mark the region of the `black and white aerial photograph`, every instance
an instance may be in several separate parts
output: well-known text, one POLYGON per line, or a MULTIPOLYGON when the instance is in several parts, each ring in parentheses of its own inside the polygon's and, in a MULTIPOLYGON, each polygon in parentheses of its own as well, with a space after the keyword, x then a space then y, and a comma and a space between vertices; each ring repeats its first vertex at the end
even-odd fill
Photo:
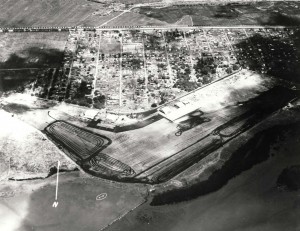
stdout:
POLYGON ((0 231, 300 231, 300 1, 262 0, 0 0, 0 231))

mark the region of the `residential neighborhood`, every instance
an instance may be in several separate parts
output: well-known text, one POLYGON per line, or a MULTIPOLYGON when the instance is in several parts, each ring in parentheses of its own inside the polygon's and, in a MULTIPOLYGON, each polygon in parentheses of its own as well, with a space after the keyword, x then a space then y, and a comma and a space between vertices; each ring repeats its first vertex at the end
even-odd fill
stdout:
POLYGON ((270 72, 279 74, 283 72, 282 66, 287 67, 292 66, 299 58, 293 48, 294 44, 289 38, 298 28, 208 28, 192 27, 190 28, 162 29, 139 29, 113 30, 97 29, 91 30, 75 29, 70 31, 64 54, 64 65, 60 68, 50 69, 40 73, 34 85, 34 94, 40 97, 61 101, 91 108, 130 113, 151 110, 182 95, 222 78, 241 69, 254 69, 264 73, 270 72), (278 65, 287 61, 290 65, 278 65))

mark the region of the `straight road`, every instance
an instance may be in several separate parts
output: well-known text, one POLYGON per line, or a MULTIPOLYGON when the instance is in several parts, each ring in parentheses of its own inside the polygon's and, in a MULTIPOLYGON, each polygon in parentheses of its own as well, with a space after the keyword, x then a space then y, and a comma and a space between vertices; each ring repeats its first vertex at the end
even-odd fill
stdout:
MULTIPOLYGON (((300 26, 273 26, 265 25, 267 26, 254 25, 224 26, 206 26, 196 25, 190 26, 172 25, 168 25, 160 26, 162 25, 146 26, 116 26, 104 27, 106 24, 119 17, 125 13, 130 11, 128 9, 127 11, 120 14, 104 23, 99 26, 93 27, 68 27, 67 29, 87 29, 89 30, 94 29, 107 31, 108 30, 117 30, 115 29, 122 30, 136 29, 143 30, 153 30, 153 28, 158 29, 165 29, 165 30, 178 28, 183 29, 192 29, 190 30, 197 29, 230 29, 228 28, 237 29, 262 29, 266 28, 275 29, 296 28, 299 28, 300 26)), ((33 28, 37 31, 31 31, 34 32, 40 31, 47 32, 58 32, 56 31, 44 31, 46 30, 50 30, 52 29, 57 30, 62 29, 66 29, 66 27, 43 27, 45 28, 39 27, 41 28, 33 28)), ((27 28, 22 28, 18 27, 17 29, 24 30, 25 33, 27 28)), ((6 29, 11 29, 11 30, 15 29, 13 26, 12 28, 4 28, 6 29)), ((19 33, 23 31, 21 31, 16 31, 16 33, 19 33)), ((0 32, 3 28, 0 28, 0 32)))

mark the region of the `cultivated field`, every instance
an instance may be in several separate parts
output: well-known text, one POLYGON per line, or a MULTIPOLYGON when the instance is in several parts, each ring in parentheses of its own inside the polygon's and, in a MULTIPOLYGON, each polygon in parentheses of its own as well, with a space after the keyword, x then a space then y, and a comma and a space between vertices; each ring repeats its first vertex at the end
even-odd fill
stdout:
POLYGON ((139 13, 158 20, 169 23, 175 23, 183 17, 189 15, 192 17, 194 25, 212 26, 223 25, 258 25, 262 24, 283 25, 288 25, 294 22, 294 20, 289 18, 291 16, 299 16, 299 12, 300 2, 281 2, 264 2, 240 4, 224 5, 186 5, 170 6, 161 8, 141 7, 139 13), (284 12, 290 16, 282 15, 277 12, 284 12))
POLYGON ((46 26, 79 26, 77 25, 86 26, 93 26, 100 25, 114 16, 114 13, 108 16, 103 16, 92 13, 96 12, 103 11, 104 13, 110 9, 104 8, 102 4, 80 0, 27 0, 17 1, 9 0, 7 1, 1 1, 0 4, 1 11, 0 16, 0 27, 9 27, 46 26))
MULTIPOLYGON (((288 25, 298 23, 297 21, 299 2, 285 2, 267 2, 249 3, 233 4, 224 6, 220 5, 208 5, 204 4, 194 5, 176 5, 158 8, 145 6, 140 8, 135 8, 133 12, 126 13, 108 23, 106 26, 129 26, 166 25, 169 23, 175 23, 183 17, 188 15, 192 17, 193 25, 211 25, 215 26, 220 25, 259 25, 263 24, 282 25, 288 25), (285 15, 279 12, 285 12, 285 15)), ((119 10, 115 11, 104 4, 100 4, 93 1, 71 0, 56 0, 52 1, 48 0, 31 0, 15 1, 9 0, 0 2, 1 11, 0 16, 0 27, 5 27, 50 26, 99 26, 118 15, 122 13, 119 10)), ((125 0, 117 0, 118 3, 132 4, 149 3, 149 1, 125 0)), ((152 0, 156 2, 160 1, 152 0)))

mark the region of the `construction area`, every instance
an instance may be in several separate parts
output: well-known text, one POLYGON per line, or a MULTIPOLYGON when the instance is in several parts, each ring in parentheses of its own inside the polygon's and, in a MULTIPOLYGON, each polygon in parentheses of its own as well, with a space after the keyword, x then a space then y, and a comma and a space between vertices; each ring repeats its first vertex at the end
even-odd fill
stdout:
MULTIPOLYGON (((88 127, 77 126, 80 122, 69 123, 57 120, 51 123, 44 130, 47 135, 57 145, 87 173, 104 178, 129 182, 141 182, 153 184, 164 182, 169 180, 219 148, 227 142, 254 126, 285 105, 296 97, 296 92, 285 87, 274 79, 247 71, 242 71, 180 98, 175 102, 171 102, 152 115, 155 119, 143 126, 138 127, 130 126, 122 131, 111 131, 88 127), (169 111, 164 115, 163 111, 169 111), (191 102, 185 105, 184 102, 191 102), (186 113, 181 112, 183 109, 186 113)), ((25 114, 23 118, 29 118, 25 114)))

